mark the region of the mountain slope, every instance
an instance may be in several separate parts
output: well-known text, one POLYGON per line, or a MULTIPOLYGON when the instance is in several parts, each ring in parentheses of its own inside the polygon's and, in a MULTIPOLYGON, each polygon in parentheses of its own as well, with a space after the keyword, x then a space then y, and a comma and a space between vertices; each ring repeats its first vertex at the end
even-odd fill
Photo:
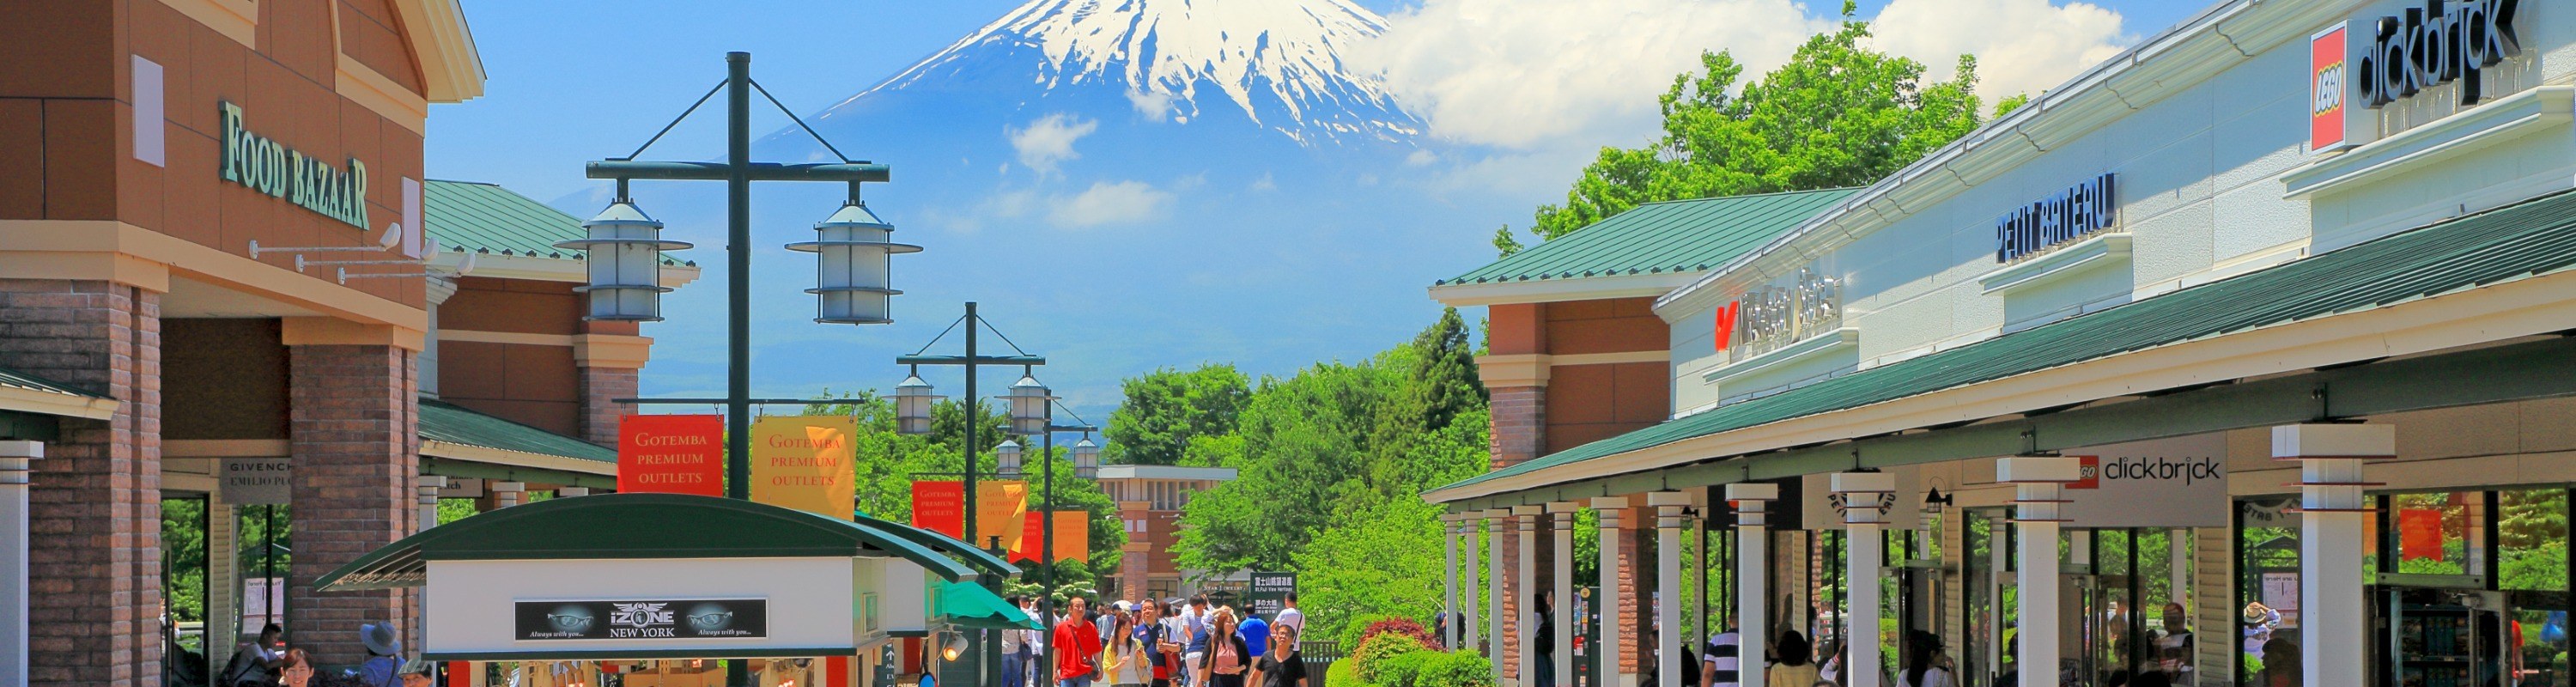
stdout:
POLYGON ((1356 138, 1402 141, 1419 134, 1421 121, 1398 105, 1377 76, 1351 71, 1341 51, 1384 32, 1384 18, 1345 0, 1032 0, 970 35, 825 112, 826 120, 874 96, 913 90, 970 90, 1019 95, 1016 105, 1029 106, 1068 87, 1114 88, 1143 119, 1187 124, 1227 105, 1254 124, 1305 143, 1356 138))

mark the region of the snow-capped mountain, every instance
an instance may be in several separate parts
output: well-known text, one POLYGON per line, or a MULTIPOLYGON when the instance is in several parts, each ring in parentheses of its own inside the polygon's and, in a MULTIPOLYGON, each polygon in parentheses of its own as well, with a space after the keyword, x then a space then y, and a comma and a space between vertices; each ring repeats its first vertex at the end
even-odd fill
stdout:
POLYGON ((1352 72, 1341 51, 1384 32, 1384 18, 1346 0, 1032 0, 957 42, 832 108, 825 119, 875 95, 926 87, 952 90, 972 84, 999 91, 1012 84, 1034 87, 1033 101, 1067 86, 1117 87, 1141 117, 1184 124, 1208 118, 1213 108, 1231 108, 1254 124, 1308 143, 1357 137, 1393 141, 1408 140, 1420 131, 1421 121, 1400 107, 1375 75, 1352 72))

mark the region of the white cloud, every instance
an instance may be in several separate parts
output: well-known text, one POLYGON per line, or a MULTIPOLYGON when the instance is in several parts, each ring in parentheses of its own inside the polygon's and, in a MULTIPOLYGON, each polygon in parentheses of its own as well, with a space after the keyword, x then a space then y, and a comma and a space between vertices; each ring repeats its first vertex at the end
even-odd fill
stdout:
POLYGON ((1131 91, 1125 94, 1131 105, 1139 115, 1150 121, 1163 122, 1172 115, 1174 99, 1171 95, 1158 92, 1131 91))
POLYGON ((2047 0, 1893 0, 1873 21, 1875 48, 1925 62, 1933 78, 1948 79, 1960 54, 1972 54, 1978 57, 1978 92, 1988 104, 2021 92, 2035 95, 2112 56, 2134 40, 2122 32, 2123 17, 2113 10, 2081 2, 2053 4, 2047 0))
POLYGON ((1427 149, 1418 149, 1406 157, 1405 161, 1406 165, 1418 167, 1428 165, 1439 160, 1438 155, 1427 149))
MULTIPOLYGON (((1528 150, 1566 146, 1639 145, 1655 134, 1660 118, 1656 100, 1676 74, 1698 71, 1701 51, 1729 50, 1752 80, 1783 63, 1808 36, 1832 29, 1839 17, 1809 13, 1806 4, 1831 13, 1840 3, 1781 0, 1422 0, 1420 6, 1393 14, 1383 37, 1355 47, 1348 57, 1361 68, 1382 72, 1402 103, 1429 120, 1432 136, 1455 142, 1528 150)), ((2096 5, 2046 0, 1895 0, 1871 21, 1877 48, 1923 61, 1936 78, 1948 78, 1959 54, 1978 54, 1982 82, 1978 91, 1990 102, 2008 94, 2044 89, 2115 53, 2128 39, 2120 33, 2120 15, 2096 5)))
POLYGON ((1591 144, 1635 145, 1656 128, 1659 118, 1655 96, 1668 87, 1674 74, 1695 69, 1701 51, 1726 49, 1758 70, 1782 63, 1805 37, 1832 25, 1828 20, 1809 16, 1792 0, 1424 0, 1420 7, 1391 15, 1385 35, 1355 48, 1350 59, 1367 69, 1382 70, 1401 101, 1428 119, 1433 136, 1457 142, 1527 148, 1571 137, 1591 144))
POLYGON ((1163 217, 1175 195, 1139 181, 1106 182, 1102 180, 1079 194, 1054 198, 1049 216, 1052 223, 1067 227, 1089 227, 1145 221, 1163 217))
POLYGON ((1097 121, 1077 120, 1067 114, 1057 113, 1040 118, 1024 128, 1006 127, 1006 135, 1019 157, 1021 163, 1042 173, 1054 171, 1058 163, 1078 158, 1074 145, 1079 139, 1096 131, 1098 127, 1097 121))
POLYGON ((1263 192, 1274 191, 1278 188, 1272 172, 1265 171, 1262 176, 1251 183, 1250 190, 1263 192))

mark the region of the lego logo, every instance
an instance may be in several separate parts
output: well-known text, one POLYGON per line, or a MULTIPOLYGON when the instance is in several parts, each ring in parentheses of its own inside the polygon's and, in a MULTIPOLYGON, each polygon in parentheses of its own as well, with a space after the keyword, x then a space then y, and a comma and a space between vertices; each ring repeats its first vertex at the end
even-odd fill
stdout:
POLYGON ((2316 71, 2312 88, 2312 114, 2322 116, 2340 111, 2344 104, 2344 63, 2336 62, 2316 71))

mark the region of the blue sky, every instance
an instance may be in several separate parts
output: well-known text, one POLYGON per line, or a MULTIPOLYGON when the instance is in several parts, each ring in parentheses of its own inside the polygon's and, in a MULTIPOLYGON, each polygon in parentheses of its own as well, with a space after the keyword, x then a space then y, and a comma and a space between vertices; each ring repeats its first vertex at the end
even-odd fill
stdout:
MULTIPOLYGON (((720 77, 724 51, 750 51, 761 83, 799 114, 810 114, 858 92, 999 17, 1021 0, 857 1, 767 0, 757 3, 464 0, 489 78, 483 98, 432 109, 427 171, 435 178, 494 182, 543 201, 580 197, 599 188, 581 175, 582 162, 630 152, 720 77)), ((1531 106, 1537 124, 1479 120, 1495 93, 1440 89, 1471 80, 1423 76, 1418 99, 1447 155, 1480 150, 1480 161, 1457 163, 1463 180, 1480 164, 1537 168, 1498 192, 1506 207, 1461 211, 1457 226, 1415 229, 1455 234, 1462 246, 1418 256, 1420 285, 1473 265, 1496 218, 1526 218, 1534 205, 1558 198, 1589 152, 1603 145, 1635 145, 1656 91, 1670 72, 1631 75, 1650 92, 1617 94, 1625 109, 1607 111, 1586 101, 1605 99, 1602 82, 1581 71, 1616 74, 1635 65, 1628 58, 1575 66, 1554 58, 1515 66, 1508 59, 1482 60, 1474 68, 1537 70, 1499 75, 1521 100, 1558 78, 1557 103, 1531 106)), ((1012 312, 1004 330, 1038 352, 1086 349, 1074 336, 1121 337, 1125 354, 1061 362, 1057 371, 1085 390, 1077 406, 1102 422, 1115 379, 1160 365, 1183 366, 1240 357, 1252 373, 1287 374, 1307 361, 1354 359, 1397 343, 1437 307, 1413 290, 1376 305, 1402 314, 1365 332, 1318 344, 1312 324, 1281 319, 1278 331, 1172 332, 1103 330, 1095 323, 1053 322, 1042 312, 1012 312), (1181 343, 1213 339, 1233 342, 1210 350, 1181 343), (1167 360, 1139 354, 1159 349, 1175 351, 1167 360)), ((1444 26, 1447 17, 1489 15, 1498 7, 1526 16, 1541 31, 1600 31, 1614 36, 1634 22, 1693 15, 1706 25, 1741 21, 1752 26, 1673 44, 1638 47, 1682 60, 1700 48, 1727 48, 1754 55, 1783 50, 1776 34, 1810 30, 1840 4, 1760 0, 1354 0, 1385 15, 1423 53, 1484 41, 1488 48, 1517 54, 1507 27, 1444 26), (1614 5, 1633 16, 1605 17, 1614 5)), ((2196 13, 2203 4, 2188 0, 2128 0, 2092 3, 2118 17, 2056 0, 1872 0, 1860 3, 1859 15, 1933 17, 1920 27, 1881 21, 1878 34, 1907 49, 1939 55, 1997 40, 2022 40, 2071 54, 2100 55, 2196 13), (1938 26, 1951 3, 1976 3, 2023 22, 2018 36, 1998 38, 1980 26, 1938 26)), ((759 395, 808 395, 825 389, 886 388, 900 375, 889 362, 863 361, 833 375, 761 374, 759 395)), ((898 298, 898 324, 832 334, 912 349, 954 318, 955 302, 898 298)), ((673 321, 646 327, 662 343, 656 355, 697 355, 720 343, 719 314, 673 312, 673 321)), ((673 132, 648 157, 707 160, 722 153, 720 117, 709 110, 673 132)), ((1990 58, 1984 72, 2008 83, 2054 83, 2066 65, 1997 65, 1990 58)), ((708 391, 698 382, 658 363, 646 371, 647 394, 708 391)), ((811 310, 810 295, 783 290, 754 295, 762 309, 811 310)), ((934 293, 973 293, 934 274, 904 274, 897 276, 934 293)), ((899 239, 941 247, 983 238, 927 231, 899 239)), ((1389 70, 1457 68, 1418 56, 1391 60, 1389 70)), ((1274 289, 1294 289, 1314 275, 1279 272, 1274 289)), ((705 245, 688 256, 706 263, 721 261, 720 245, 705 245)), ((855 157, 867 158, 868 140, 835 140, 855 157)), ((889 206, 878 209, 902 227, 911 208, 889 206)), ((759 134, 787 125, 772 117, 754 127, 759 134)), ((1175 273, 1167 278, 1176 291, 1193 287, 1175 273)), ((714 290, 722 284, 711 278, 688 288, 714 290)), ((594 207, 563 207, 585 217, 594 207)), ((1118 276, 1153 281, 1155 274, 1118 276)))

